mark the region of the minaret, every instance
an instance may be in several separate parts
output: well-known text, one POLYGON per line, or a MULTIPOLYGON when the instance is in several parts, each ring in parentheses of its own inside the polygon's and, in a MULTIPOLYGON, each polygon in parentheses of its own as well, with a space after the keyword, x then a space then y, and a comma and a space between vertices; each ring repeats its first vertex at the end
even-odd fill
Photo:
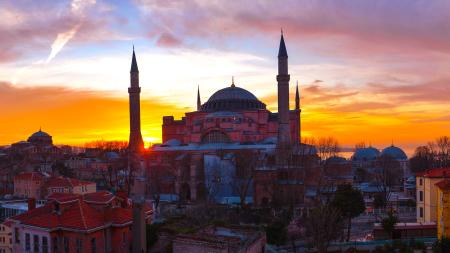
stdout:
POLYGON ((130 75, 130 87, 128 88, 129 96, 130 118, 130 133, 128 150, 129 152, 129 169, 135 171, 131 194, 133 201, 132 213, 133 217, 132 232, 133 236, 132 245, 132 253, 143 253, 147 252, 146 245, 146 240, 145 229, 146 225, 144 208, 145 206, 145 191, 146 183, 145 172, 142 165, 140 154, 144 149, 143 139, 142 139, 140 123, 140 95, 141 89, 139 85, 139 72, 133 45, 133 51, 130 75))
POLYGON ((200 95, 199 86, 198 86, 197 101, 197 111, 200 111, 201 109, 201 102, 200 95))
POLYGON ((290 135, 289 112, 289 84, 290 76, 288 73, 288 57, 283 35, 281 32, 281 37, 278 56, 278 73, 277 77, 278 85, 278 136, 277 147, 280 151, 285 150, 290 144, 290 135))
POLYGON ((298 120, 298 129, 296 130, 298 134, 298 142, 301 143, 301 115, 300 102, 300 98, 298 86, 298 80, 296 86, 295 104, 295 110, 297 114, 298 120))
POLYGON ((139 86, 139 72, 135 55, 134 46, 133 47, 133 51, 131 67, 130 74, 130 87, 128 88, 129 98, 130 122, 130 128, 129 145, 128 147, 130 152, 139 152, 143 151, 144 147, 143 141, 141 133, 140 112, 140 95, 141 89, 139 86))

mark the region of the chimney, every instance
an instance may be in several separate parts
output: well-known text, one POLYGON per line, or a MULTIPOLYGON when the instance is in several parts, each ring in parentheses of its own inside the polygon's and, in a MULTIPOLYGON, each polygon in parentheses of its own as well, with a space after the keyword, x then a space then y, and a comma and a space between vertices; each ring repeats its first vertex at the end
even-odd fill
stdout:
POLYGON ((34 198, 29 198, 28 201, 28 211, 30 211, 36 208, 36 199, 34 198))

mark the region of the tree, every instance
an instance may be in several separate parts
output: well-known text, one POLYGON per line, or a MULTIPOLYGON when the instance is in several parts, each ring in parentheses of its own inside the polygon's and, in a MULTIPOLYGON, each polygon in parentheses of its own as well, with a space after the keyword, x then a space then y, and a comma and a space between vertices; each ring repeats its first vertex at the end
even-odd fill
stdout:
POLYGON ((72 178, 74 177, 74 173, 73 169, 70 168, 66 166, 63 162, 59 161, 57 161, 52 165, 52 169, 55 173, 55 171, 59 173, 59 175, 66 177, 72 178))
POLYGON ((437 155, 438 165, 441 169, 445 167, 450 166, 450 137, 446 136, 442 136, 438 138, 437 138, 435 142, 435 143, 437 150, 437 155))
POLYGON ((355 146, 355 150, 363 148, 366 148, 366 143, 363 141, 356 143, 355 146))
POLYGON ((340 211, 336 208, 330 205, 321 205, 311 211, 310 215, 307 219, 305 224, 306 226, 306 233, 310 238, 311 242, 316 248, 319 253, 326 253, 330 242, 339 238, 342 227, 342 222, 341 215, 340 211))
POLYGON ((410 158, 410 168, 412 172, 419 172, 427 170, 433 168, 434 161, 433 154, 429 146, 420 146, 415 149, 414 155, 410 158))
POLYGON ((350 237, 351 225, 351 219, 356 217, 365 211, 365 203, 361 191, 353 188, 350 184, 344 184, 338 186, 334 195, 334 197, 331 202, 331 206, 335 208, 340 211, 341 215, 347 220, 347 236, 346 241, 349 241, 350 237))
POLYGON ((266 228, 267 243, 277 245, 282 245, 286 243, 287 239, 287 228, 285 223, 280 220, 278 220, 268 225, 266 228))
POLYGON ((105 140, 97 140, 85 143, 85 148, 94 148, 106 151, 125 151, 128 147, 128 142, 126 141, 113 140, 109 141, 105 140))
POLYGON ((384 230, 389 234, 391 239, 393 239, 393 232, 395 228, 395 226, 398 221, 398 217, 394 215, 395 214, 391 211, 388 212, 388 217, 384 218, 381 223, 384 230))
POLYGON ((233 177, 232 184, 233 190, 239 195, 240 199, 240 204, 241 208, 245 208, 245 201, 254 176, 254 172, 257 165, 258 159, 258 153, 251 150, 242 150, 234 152, 235 166, 236 170, 233 177))
POLYGON ((393 187, 398 186, 402 177, 402 171, 399 162, 390 156, 384 155, 378 158, 378 170, 374 176, 379 189, 379 195, 385 200, 379 203, 385 203, 385 206, 381 206, 381 208, 385 209, 389 203, 389 201, 393 187))
POLYGON ((426 146, 420 146, 416 148, 414 155, 410 160, 411 168, 413 172, 417 172, 429 169, 438 168, 442 168, 450 166, 450 136, 441 136, 434 141, 430 141, 426 146))
POLYGON ((450 250, 450 238, 446 238, 444 237, 440 239, 433 244, 433 252, 436 253, 442 253, 449 252, 450 250))
POLYGON ((324 161, 329 158, 333 156, 335 156, 339 153, 340 149, 338 141, 335 138, 331 137, 328 137, 324 138, 319 138, 317 142, 316 148, 317 148, 318 155, 322 161, 324 161))

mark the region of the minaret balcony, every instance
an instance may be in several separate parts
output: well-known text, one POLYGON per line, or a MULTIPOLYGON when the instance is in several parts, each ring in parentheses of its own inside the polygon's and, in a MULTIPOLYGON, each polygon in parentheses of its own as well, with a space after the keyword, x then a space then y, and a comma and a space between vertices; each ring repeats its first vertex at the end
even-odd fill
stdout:
POLYGON ((129 87, 128 89, 128 93, 140 93, 141 91, 141 87, 129 87))
POLYGON ((277 75, 277 81, 281 82, 285 81, 289 81, 290 79, 290 75, 288 74, 280 74, 282 75, 277 75))

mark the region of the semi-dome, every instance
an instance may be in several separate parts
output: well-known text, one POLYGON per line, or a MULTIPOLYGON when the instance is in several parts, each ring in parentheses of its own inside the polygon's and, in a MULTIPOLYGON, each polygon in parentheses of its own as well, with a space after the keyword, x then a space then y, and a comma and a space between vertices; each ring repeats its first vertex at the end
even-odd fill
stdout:
POLYGON ((407 158, 407 157, 404 151, 401 149, 393 145, 390 146, 382 150, 381 155, 384 155, 389 156, 397 160, 406 160, 407 158))
POLYGON ((371 147, 367 147, 369 148, 358 148, 353 155, 352 158, 353 161, 372 161, 376 159, 380 154, 379 150, 375 148, 371 147))
POLYGON ((265 109, 266 105, 260 101, 250 92, 242 88, 237 87, 233 84, 232 86, 220 90, 214 93, 208 100, 208 101, 201 106, 201 111, 219 111, 248 110, 265 109))

